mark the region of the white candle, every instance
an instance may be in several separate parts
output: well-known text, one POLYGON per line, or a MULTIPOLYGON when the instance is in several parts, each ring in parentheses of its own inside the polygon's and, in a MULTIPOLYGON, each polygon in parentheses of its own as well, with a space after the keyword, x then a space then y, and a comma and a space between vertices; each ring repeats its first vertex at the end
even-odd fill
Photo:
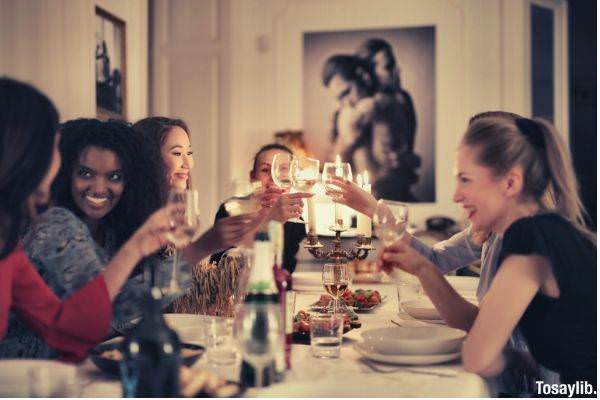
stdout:
MULTIPOLYGON (((338 203, 334 203, 334 225, 339 226, 339 227, 343 226, 343 220, 341 210, 341 208, 338 203)), ((335 172, 336 176, 344 177, 343 176, 343 171, 341 159, 339 153, 336 157, 335 162, 336 168, 335 172)))
MULTIPOLYGON (((360 235, 364 235, 364 237, 370 238, 372 235, 372 228, 371 219, 367 216, 359 212, 357 215, 357 233, 360 235)), ((368 181, 368 174, 365 170, 364 177, 360 174, 357 175, 357 184, 364 190, 371 192, 371 185, 367 183, 368 181)))
POLYGON ((307 199, 308 222, 308 229, 310 234, 316 234, 316 222, 317 224, 315 210, 314 198, 312 197, 307 199))
MULTIPOLYGON (((371 185, 369 182, 369 176, 368 171, 364 171, 363 186, 363 190, 367 191, 370 195, 371 191, 371 185)), ((365 215, 366 220, 366 224, 365 237, 369 238, 372 237, 372 223, 371 218, 365 215)))

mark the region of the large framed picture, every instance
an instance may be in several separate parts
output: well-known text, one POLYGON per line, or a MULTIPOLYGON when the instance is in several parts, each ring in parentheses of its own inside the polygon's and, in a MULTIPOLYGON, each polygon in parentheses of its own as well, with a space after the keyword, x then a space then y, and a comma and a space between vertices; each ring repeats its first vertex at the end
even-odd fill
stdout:
POLYGON ((96 6, 96 13, 95 36, 96 40, 95 53, 96 106, 98 119, 127 119, 126 100, 126 24, 121 19, 96 6))
POLYGON ((431 203, 436 201, 435 172, 435 26, 421 26, 383 29, 329 30, 303 33, 303 121, 308 149, 320 159, 332 160, 338 155, 346 162, 350 163, 355 174, 368 170, 375 197, 414 203, 431 203))

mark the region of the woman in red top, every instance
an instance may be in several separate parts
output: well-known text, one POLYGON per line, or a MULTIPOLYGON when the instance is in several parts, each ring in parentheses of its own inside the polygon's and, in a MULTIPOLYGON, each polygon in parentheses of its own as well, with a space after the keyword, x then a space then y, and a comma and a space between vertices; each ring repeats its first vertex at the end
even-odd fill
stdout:
POLYGON ((137 230, 100 275, 63 302, 47 287, 18 244, 19 236, 27 222, 36 215, 36 209, 48 203, 50 185, 56 174, 60 165, 58 125, 58 113, 51 100, 31 86, 6 78, 0 78, 0 341, 5 335, 9 310, 13 310, 52 347, 61 352, 64 359, 76 361, 84 358, 88 349, 103 340, 109 329, 112 311, 111 302, 118 293, 134 266, 143 258, 153 253, 166 244, 164 233, 169 227, 165 211, 158 210, 137 230))

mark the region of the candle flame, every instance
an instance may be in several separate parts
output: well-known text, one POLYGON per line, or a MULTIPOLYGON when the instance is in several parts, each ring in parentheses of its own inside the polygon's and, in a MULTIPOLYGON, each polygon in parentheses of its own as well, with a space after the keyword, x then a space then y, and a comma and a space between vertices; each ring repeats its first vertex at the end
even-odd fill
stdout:
POLYGON ((369 175, 367 170, 365 170, 363 174, 364 176, 363 181, 364 185, 370 184, 369 183, 369 175))
POLYGON ((341 163, 341 158, 339 154, 337 155, 336 156, 335 162, 336 166, 340 166, 342 162, 341 163))

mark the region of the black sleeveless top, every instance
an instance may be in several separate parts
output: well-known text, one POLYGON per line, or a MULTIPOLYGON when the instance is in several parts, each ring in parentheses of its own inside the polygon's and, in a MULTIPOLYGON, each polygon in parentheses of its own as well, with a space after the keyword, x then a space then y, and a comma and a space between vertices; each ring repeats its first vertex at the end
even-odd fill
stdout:
POLYGON ((596 246, 591 242, 567 220, 555 214, 543 214, 520 219, 512 224, 505 234, 499 259, 499 264, 511 254, 544 256, 549 262, 560 289, 560 297, 555 299, 538 292, 527 308, 518 324, 536 361, 547 368, 559 372, 562 383, 574 383, 578 381, 586 381, 596 386, 597 356, 596 336, 597 262, 596 246))

